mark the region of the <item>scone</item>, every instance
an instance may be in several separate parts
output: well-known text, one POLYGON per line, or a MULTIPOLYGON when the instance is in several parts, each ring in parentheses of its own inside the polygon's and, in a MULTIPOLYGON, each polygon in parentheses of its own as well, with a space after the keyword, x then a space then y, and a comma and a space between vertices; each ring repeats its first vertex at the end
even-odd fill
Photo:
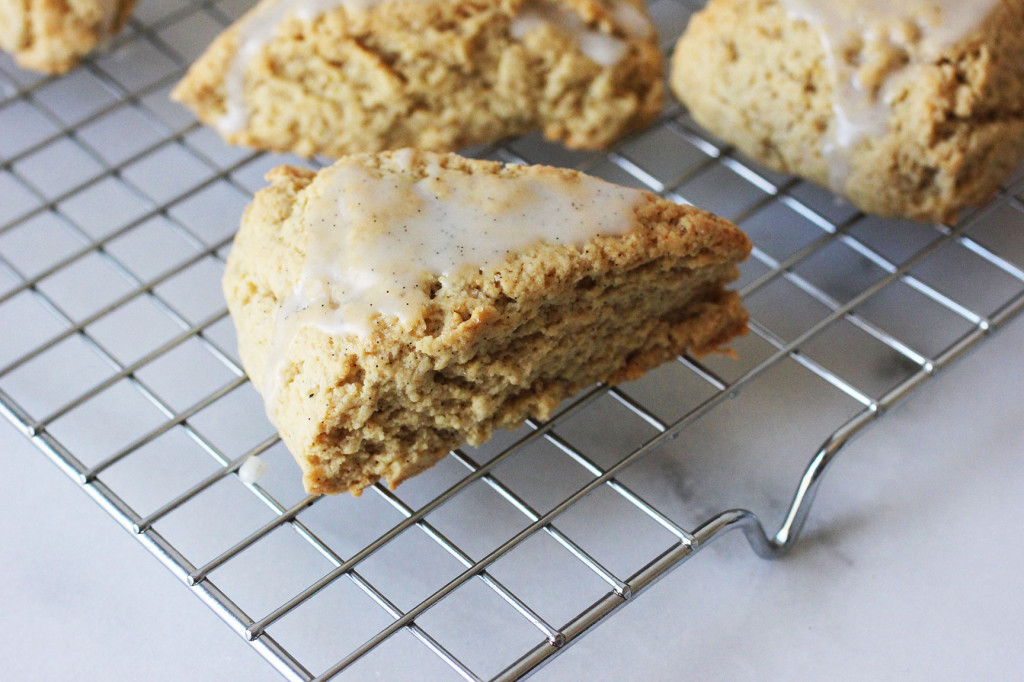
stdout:
POLYGON ((257 148, 327 156, 410 147, 438 151, 449 151, 541 128, 546 137, 576 148, 603 148, 625 132, 649 123, 661 109, 663 61, 643 0, 331 0, 309 3, 280 0, 264 0, 214 41, 173 92, 173 98, 191 108, 202 121, 215 127, 228 141, 257 148))
POLYGON ((751 246, 733 224, 699 210, 567 170, 545 167, 510 166, 418 150, 348 156, 319 173, 286 166, 274 170, 244 216, 226 267, 224 290, 236 328, 243 365, 265 401, 267 412, 302 469, 310 493, 358 492, 383 477, 392 486, 431 466, 461 443, 480 444, 497 428, 514 428, 526 417, 548 418, 565 397, 596 382, 624 382, 685 351, 700 354, 716 350, 745 329, 747 317, 736 294, 725 289, 751 246))
POLYGON ((134 0, 0 0, 0 49, 11 52, 19 66, 46 73, 62 73, 76 65, 81 58, 105 38, 119 31, 133 8, 134 0))
POLYGON ((985 202, 1024 156, 1024 0, 911 0, 902 3, 877 0, 711 0, 705 10, 693 16, 672 57, 671 87, 700 124, 750 156, 775 169, 801 175, 845 195, 860 209, 877 215, 939 221, 954 219, 960 209, 985 202))

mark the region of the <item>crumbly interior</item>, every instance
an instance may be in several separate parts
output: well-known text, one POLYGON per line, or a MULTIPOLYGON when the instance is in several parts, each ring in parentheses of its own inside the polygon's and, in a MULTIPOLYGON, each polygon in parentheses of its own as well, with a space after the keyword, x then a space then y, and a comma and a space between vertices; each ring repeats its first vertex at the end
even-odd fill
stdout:
POLYGON ((134 0, 111 0, 117 5, 115 18, 108 31, 104 25, 105 11, 103 0, 0 0, 0 49, 11 52, 19 66, 37 71, 56 74, 66 72, 77 64, 79 60, 109 34, 119 31, 134 6, 134 0))
MULTIPOLYGON (((631 37, 613 19, 611 7, 602 0, 394 0, 362 10, 337 7, 310 24, 291 17, 279 27, 276 36, 249 65, 244 80, 244 101, 250 117, 244 130, 226 135, 230 142, 265 149, 335 157, 347 154, 409 147, 448 152, 541 128, 546 137, 576 148, 603 148, 627 131, 648 124, 661 109, 663 60, 655 37, 631 37), (621 61, 607 68, 589 60, 572 40, 549 27, 529 34, 520 42, 509 36, 512 21, 526 1, 539 5, 569 7, 596 29, 627 43, 621 61)), ((192 109, 203 122, 214 125, 225 114, 225 78, 240 44, 237 25, 221 35, 192 67, 172 96, 192 109)), ((640 0, 621 0, 647 12, 640 0)))
MULTIPOLYGON (((749 253, 749 241, 735 226, 710 214, 647 194, 635 210, 633 229, 621 236, 595 238, 582 247, 541 245, 473 275, 437 282, 427 309, 425 328, 417 332, 399 331, 393 321, 379 318, 368 337, 330 334, 313 325, 302 329, 287 349, 281 383, 272 407, 282 437, 302 468, 306 490, 315 493, 358 492, 383 477, 392 486, 436 463, 454 446, 484 442, 496 428, 513 428, 529 415, 546 419, 565 397, 596 382, 624 382, 687 350, 698 354, 715 351, 745 329, 747 317, 736 294, 723 287, 737 276, 736 264, 749 253)), ((309 171, 284 166, 270 173, 271 186, 259 192, 246 213, 227 264, 223 287, 237 328, 241 358, 255 386, 262 390, 278 310, 294 288, 304 259, 306 229, 302 220, 305 192, 315 175, 309 171)), ((507 176, 575 173, 547 167, 516 167, 446 155, 440 161, 449 175, 486 173, 507 176)), ((358 157, 374 173, 425 172, 422 154, 414 158, 412 171, 385 154, 358 157)))
MULTIPOLYGON (((864 211, 885 216, 941 221, 953 219, 961 209, 987 201, 1024 156, 1024 0, 1002 0, 978 29, 923 68, 895 94, 888 134, 865 140, 853 149, 845 192, 850 200, 864 211)), ((711 0, 706 9, 694 16, 672 55, 671 87, 701 125, 765 165, 828 185, 829 169, 822 152, 823 135, 834 124, 832 106, 833 76, 816 30, 803 21, 792 19, 776 0, 711 0)))

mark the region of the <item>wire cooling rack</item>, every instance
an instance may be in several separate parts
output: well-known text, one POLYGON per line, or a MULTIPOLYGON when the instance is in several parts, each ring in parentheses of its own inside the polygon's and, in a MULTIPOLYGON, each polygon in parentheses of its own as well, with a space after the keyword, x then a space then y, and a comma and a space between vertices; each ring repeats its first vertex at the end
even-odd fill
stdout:
MULTIPOLYGON (((566 166, 708 208, 740 223, 756 244, 738 285, 753 316, 752 333, 735 343, 739 358, 679 359, 635 382, 614 388, 598 386, 568 402, 552 420, 498 435, 486 447, 462 449, 393 492, 378 484, 361 497, 308 497, 239 365, 232 328, 218 290, 223 260, 242 209, 268 169, 290 159, 227 147, 166 96, 187 65, 250 2, 144 1, 124 33, 66 77, 39 79, 0 60, 0 329, 0 411, 286 678, 304 680, 369 669, 390 680, 414 672, 423 679, 515 679, 530 673, 670 570, 731 529, 742 529, 759 555, 784 552, 799 532, 821 473, 850 438, 1024 307, 1024 173, 1020 169, 992 202, 952 226, 903 223, 866 217, 818 188, 757 166, 699 130, 676 103, 669 103, 658 123, 604 154, 569 152, 533 136, 474 150, 481 157, 566 166), (256 484, 242 484, 236 470, 253 454, 270 463, 270 472, 256 484), (760 518, 779 531, 766 536, 760 518)), ((657 0, 650 5, 667 52, 698 3, 657 0)))

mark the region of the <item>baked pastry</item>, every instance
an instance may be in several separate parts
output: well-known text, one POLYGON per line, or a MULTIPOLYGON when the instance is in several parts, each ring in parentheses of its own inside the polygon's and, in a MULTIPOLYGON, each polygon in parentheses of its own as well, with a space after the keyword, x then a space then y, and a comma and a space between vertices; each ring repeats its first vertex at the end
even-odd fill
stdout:
POLYGON ((711 0, 705 10, 693 16, 672 57, 671 87, 700 124, 755 159, 775 169, 801 175, 845 195, 862 210, 884 216, 943 221, 953 219, 961 208, 985 202, 1024 157, 1024 0, 912 0, 908 2, 884 2, 880 0, 711 0))
POLYGON ((214 41, 171 95, 192 109, 203 122, 215 126, 228 141, 257 148, 336 157, 344 154, 410 147, 444 152, 542 128, 546 137, 576 148, 603 148, 625 132, 649 123, 661 109, 663 61, 643 0, 433 0, 327 1, 264 0, 214 41))
POLYGON ((244 367, 265 400, 267 412, 303 471, 305 488, 312 493, 358 492, 383 477, 392 487, 437 462, 458 444, 485 442, 495 428, 513 428, 529 415, 547 419, 565 397, 596 382, 624 382, 687 350, 696 354, 714 351, 745 329, 747 317, 736 293, 725 289, 751 245, 734 225, 700 210, 563 169, 515 166, 423 151, 402 150, 346 157, 319 173, 286 166, 275 169, 244 215, 224 272, 224 292, 235 324, 244 367))
POLYGON ((134 0, 0 0, 0 49, 11 52, 19 66, 46 73, 61 73, 70 69, 102 40, 120 30, 133 8, 134 0))

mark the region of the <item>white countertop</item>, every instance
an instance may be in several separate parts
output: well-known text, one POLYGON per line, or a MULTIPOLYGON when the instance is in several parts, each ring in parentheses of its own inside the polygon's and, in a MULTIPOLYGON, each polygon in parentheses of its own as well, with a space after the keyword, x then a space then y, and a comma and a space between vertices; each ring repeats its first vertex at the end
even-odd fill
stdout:
MULTIPOLYGON (((878 679, 1019 679, 1024 673, 1024 648, 1018 646, 1024 622, 1024 545, 1016 537, 1024 512, 1024 367, 1024 319, 1019 319, 936 379, 850 446, 836 463, 813 510, 807 533, 791 557, 770 563, 754 557, 738 534, 696 556, 536 674, 535 679, 653 680, 878 679)), ((5 473, 0 488, 9 512, 0 518, 0 604, 0 650, 7 679, 148 680, 278 679, 278 675, 9 425, 0 423, 0 459, 5 473)))

